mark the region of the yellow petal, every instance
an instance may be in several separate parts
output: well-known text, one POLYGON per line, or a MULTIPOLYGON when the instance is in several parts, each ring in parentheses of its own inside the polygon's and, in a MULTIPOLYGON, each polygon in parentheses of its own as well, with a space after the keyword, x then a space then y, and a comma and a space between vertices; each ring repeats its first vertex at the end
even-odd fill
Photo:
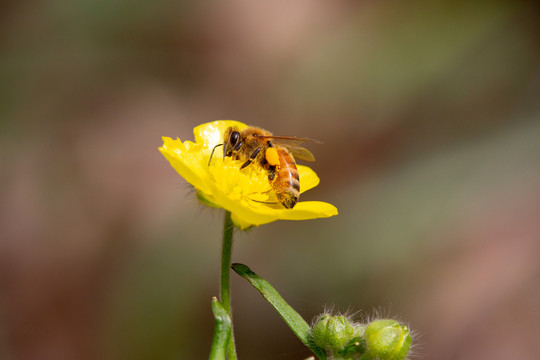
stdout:
POLYGON ((329 217, 337 215, 338 211, 336 207, 328 203, 319 201, 307 201, 303 202, 300 202, 292 209, 288 211, 284 210, 282 211, 287 211, 285 215, 280 219, 295 220, 304 220, 309 219, 329 217))
POLYGON ((292 209, 277 209, 266 206, 264 206, 253 208, 249 211, 245 208, 236 208, 234 210, 228 210, 233 214, 232 218, 236 225, 242 229, 246 228, 253 225, 257 226, 278 220, 304 220, 334 216, 338 214, 337 208, 330 204, 325 202, 315 201, 308 201, 306 202, 300 202, 292 209))
POLYGON ((320 182, 319 178, 314 171, 310 168, 306 166, 302 165, 296 165, 299 173, 300 183, 300 193, 307 191, 317 186, 320 182))
POLYGON ((163 137, 164 144, 159 149, 175 170, 188 182, 194 186, 194 187, 203 191, 209 191, 207 181, 204 180, 208 177, 208 171, 207 166, 204 165, 204 153, 201 151, 203 146, 187 141, 184 143, 178 139, 174 140, 167 137, 163 137))
POLYGON ((238 121, 230 120, 219 120, 203 124, 196 127, 194 129, 195 142, 203 145, 208 148, 212 148, 218 144, 223 143, 223 135, 229 127, 235 127, 240 131, 249 126, 238 121))

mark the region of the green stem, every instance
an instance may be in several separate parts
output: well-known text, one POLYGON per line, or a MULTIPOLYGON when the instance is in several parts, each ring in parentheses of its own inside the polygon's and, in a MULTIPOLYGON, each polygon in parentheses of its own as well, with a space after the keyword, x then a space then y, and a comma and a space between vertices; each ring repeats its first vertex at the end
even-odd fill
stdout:
POLYGON ((231 334, 231 325, 230 318, 228 313, 219 301, 214 297, 212 300, 212 310, 214 314, 215 322, 215 327, 214 334, 211 351, 210 355, 209 360, 225 360, 226 358, 227 349, 231 334))
POLYGON ((223 306, 228 313, 231 319, 231 335, 228 346, 228 360, 236 360, 237 358, 232 327, 232 317, 230 297, 230 274, 231 260, 233 236, 234 226, 231 218, 231 214, 229 211, 225 211, 223 234, 222 254, 221 265, 220 301, 223 306))

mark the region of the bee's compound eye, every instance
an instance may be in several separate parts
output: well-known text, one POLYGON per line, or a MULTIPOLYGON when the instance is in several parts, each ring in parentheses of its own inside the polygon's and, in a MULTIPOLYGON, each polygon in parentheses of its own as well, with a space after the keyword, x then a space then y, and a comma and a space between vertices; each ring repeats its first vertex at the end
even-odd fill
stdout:
POLYGON ((238 131, 233 131, 230 136, 230 143, 233 147, 234 146, 237 144, 240 137, 240 135, 238 131))

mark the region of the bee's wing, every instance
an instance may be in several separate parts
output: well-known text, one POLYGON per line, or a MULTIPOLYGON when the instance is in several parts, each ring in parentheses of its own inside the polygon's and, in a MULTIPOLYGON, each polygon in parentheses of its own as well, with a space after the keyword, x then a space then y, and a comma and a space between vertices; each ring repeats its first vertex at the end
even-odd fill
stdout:
POLYGON ((288 149, 294 157, 296 159, 307 161, 315 161, 314 155, 307 149, 301 146, 300 145, 306 142, 312 143, 316 143, 321 144, 321 141, 309 138, 292 137, 284 136, 277 136, 270 135, 262 137, 272 139, 274 143, 275 143, 288 149))
POLYGON ((295 159, 307 161, 315 161, 315 158, 313 154, 307 149, 303 147, 299 146, 294 146, 282 145, 284 146, 289 150, 294 157, 295 159))

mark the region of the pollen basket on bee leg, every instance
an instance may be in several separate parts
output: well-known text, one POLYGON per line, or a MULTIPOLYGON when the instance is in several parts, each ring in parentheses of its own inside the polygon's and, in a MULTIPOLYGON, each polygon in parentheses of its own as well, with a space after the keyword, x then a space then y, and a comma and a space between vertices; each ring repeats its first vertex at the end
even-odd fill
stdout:
POLYGON ((266 149, 266 153, 265 156, 267 161, 270 165, 275 166, 280 164, 279 156, 277 151, 276 148, 272 147, 270 147, 266 149))

